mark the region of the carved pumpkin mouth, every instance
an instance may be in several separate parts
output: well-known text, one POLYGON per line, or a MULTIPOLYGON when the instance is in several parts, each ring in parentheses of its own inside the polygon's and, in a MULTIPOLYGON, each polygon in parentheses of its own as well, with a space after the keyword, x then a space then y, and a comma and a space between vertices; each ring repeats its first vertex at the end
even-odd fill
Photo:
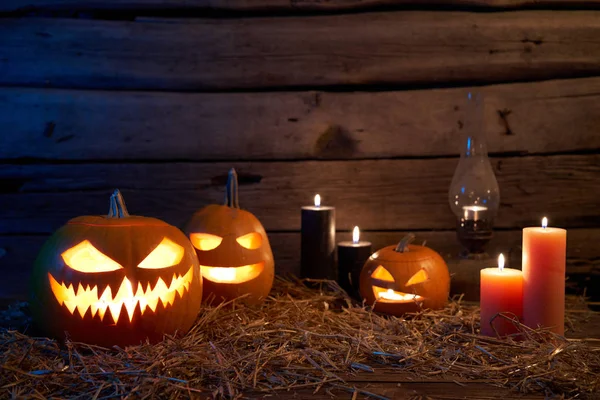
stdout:
POLYGON ((373 286, 373 291, 377 302, 386 303, 403 303, 422 302, 424 299, 424 297, 413 293, 408 293, 396 291, 390 288, 386 288, 377 286, 373 286))
POLYGON ((203 278, 216 283, 243 283, 254 279, 262 273, 265 265, 264 261, 254 264, 235 267, 213 267, 201 265, 201 271, 203 278))
POLYGON ((111 287, 107 285, 102 291, 98 286, 84 285, 80 283, 76 289, 72 284, 59 283, 49 272, 48 275, 52 292, 61 306, 65 306, 71 314, 75 314, 75 309, 83 319, 89 309, 93 319, 98 314, 102 322, 107 310, 111 314, 113 321, 117 324, 124 306, 131 323, 137 307, 142 315, 148 308, 154 313, 160 300, 164 307, 172 306, 178 294, 180 298, 188 291, 193 277, 193 266, 183 275, 174 274, 169 286, 159 277, 153 288, 149 282, 145 290, 140 282, 135 293, 131 283, 128 278, 124 277, 117 293, 113 296, 111 287))
MULTIPOLYGON (((375 270, 371 275, 373 291, 376 301, 384 303, 403 303, 422 302, 425 297, 412 293, 406 293, 393 290, 396 285, 395 279, 393 277, 387 269, 380 265, 375 270)), ((423 270, 419 270, 418 272, 411 276, 409 280, 404 284, 407 288, 424 282, 429 279, 427 272, 423 270)))

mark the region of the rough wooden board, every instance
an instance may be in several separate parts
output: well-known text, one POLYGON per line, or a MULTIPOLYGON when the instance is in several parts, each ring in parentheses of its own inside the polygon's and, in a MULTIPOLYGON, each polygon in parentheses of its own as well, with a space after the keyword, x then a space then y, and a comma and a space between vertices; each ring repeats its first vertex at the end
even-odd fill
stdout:
POLYGON ((308 92, 205 94, 173 93, 87 91, 9 88, 0 89, 0 121, 4 134, 0 135, 0 159, 30 158, 96 160, 132 159, 197 160, 229 160, 332 158, 378 158, 412 156, 457 155, 460 149, 465 112, 463 100, 469 90, 482 92, 485 99, 485 129, 490 152, 499 153, 511 152, 528 153, 562 152, 600 148, 600 78, 591 78, 491 86, 478 88, 425 90, 400 92, 352 93, 308 92))
POLYGON ((332 85, 397 84, 408 85, 458 82, 483 83, 520 80, 534 80, 600 74, 600 11, 524 11, 503 13, 425 12, 391 12, 309 17, 259 18, 208 20, 144 20, 135 22, 63 19, 3 19, 0 25, 0 84, 11 85, 62 87, 178 90, 303 87, 320 87, 332 85))
MULTIPOLYGON (((234 166, 240 175, 240 204, 256 214, 268 230, 289 231, 300 229, 300 207, 312 203, 314 194, 321 193, 324 205, 336 205, 337 229, 348 230, 357 225, 366 230, 455 229, 455 218, 449 208, 447 194, 453 173, 458 163, 456 158, 433 159, 228 163, 92 164, 30 165, 0 165, 0 183, 4 193, 0 198, 0 233, 49 233, 74 216, 85 214, 102 214, 108 211, 108 196, 116 186, 122 190, 132 213, 159 217, 178 226, 182 225, 194 211, 207 204, 222 202, 227 171, 234 166)), ((501 205, 496 223, 496 227, 515 228, 539 224, 544 215, 549 217, 551 225, 565 227, 598 227, 598 194, 600 190, 600 155, 577 155, 496 158, 492 160, 501 191, 501 205)))
MULTIPOLYGON (((0 282, 0 298, 25 298, 29 276, 36 256, 48 235, 27 235, 4 236, 0 235, 0 274, 4 277, 0 282)), ((570 229, 568 233, 567 260, 568 287, 573 291, 580 292, 586 285, 591 292, 588 279, 592 274, 600 275, 600 250, 597 245, 600 240, 600 229, 570 229)), ((296 232, 288 233, 268 233, 276 262, 276 273, 280 275, 299 274, 300 244, 300 234, 296 232)), ((498 231, 488 247, 489 253, 495 255, 503 251, 508 258, 508 265, 519 269, 521 252, 521 230, 511 230, 509 231, 498 231)), ((439 252, 446 258, 455 257, 459 250, 459 246, 453 231, 434 232, 417 232, 417 243, 422 244, 425 240, 428 246, 439 252)), ((364 232, 363 238, 372 242, 373 251, 396 242, 408 232, 364 232)), ((337 241, 350 240, 350 232, 338 232, 337 241)), ((600 297, 600 290, 596 290, 600 297)))
MULTIPOLYGON (((427 383, 421 382, 397 382, 381 383, 376 381, 377 377, 372 377, 373 381, 356 385, 357 388, 382 397, 370 397, 364 392, 358 395, 357 399, 410 399, 462 400, 466 399, 489 400, 499 399, 530 400, 540 400, 546 398, 542 395, 531 394, 523 395, 507 389, 484 383, 477 383, 459 384, 452 382, 427 383)), ((315 394, 313 389, 302 389, 291 391, 282 391, 275 394, 264 395, 248 393, 251 399, 291 399, 298 400, 307 399, 322 400, 341 399, 352 399, 352 394, 345 390, 339 389, 330 390, 330 394, 321 390, 315 394)))
POLYGON ((118 10, 127 9, 171 9, 175 8, 192 9, 214 9, 235 11, 290 10, 326 10, 330 11, 342 10, 367 9, 371 7, 386 6, 416 6, 431 5, 454 6, 469 6, 489 8, 516 8, 528 6, 589 6, 600 5, 600 1, 594 0, 327 0, 228 0, 4 0, 0 5, 0 11, 10 11, 35 8, 50 9, 114 9, 118 10))

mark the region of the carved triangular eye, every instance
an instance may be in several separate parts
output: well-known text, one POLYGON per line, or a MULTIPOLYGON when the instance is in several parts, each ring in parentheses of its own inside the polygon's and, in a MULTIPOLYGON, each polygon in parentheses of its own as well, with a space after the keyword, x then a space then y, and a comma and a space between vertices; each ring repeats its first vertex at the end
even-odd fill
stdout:
POLYGON ((222 241, 222 237, 215 235, 204 233, 190 233, 190 240, 195 248, 199 250, 205 251, 212 250, 216 248, 220 245, 222 241))
POLYGON ((406 282, 405 286, 410 286, 427 281, 429 279, 428 276, 427 272, 422 269, 416 273, 406 282))
POLYGON ((184 251, 183 247, 164 237, 161 242, 138 266, 139 268, 146 269, 160 269, 170 267, 179 263, 183 257, 184 251))
POLYGON ((388 270, 386 270, 383 266, 379 265, 372 274, 371 277, 378 280, 388 282, 395 282, 395 280, 388 270))
POLYGON ((66 265, 74 270, 85 273, 96 273, 116 271, 116 270, 124 268, 119 264, 95 248, 88 240, 85 240, 63 252, 61 255, 66 265))
POLYGON ((241 246, 247 249, 257 249, 261 247, 262 243, 262 236, 257 232, 252 232, 245 235, 238 237, 236 240, 241 246))

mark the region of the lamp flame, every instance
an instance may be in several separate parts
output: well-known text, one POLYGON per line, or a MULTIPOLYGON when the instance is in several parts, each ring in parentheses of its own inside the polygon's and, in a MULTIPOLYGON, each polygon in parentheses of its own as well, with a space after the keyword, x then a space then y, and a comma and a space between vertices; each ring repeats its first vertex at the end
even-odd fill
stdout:
POLYGON ((548 220, 547 217, 543 217, 542 222, 542 228, 546 229, 548 224, 548 220))
POLYGON ((501 271, 504 269, 505 261, 504 255, 501 253, 498 258, 498 267, 500 270, 501 271))
POLYGON ((355 226, 353 230, 352 239, 353 237, 353 243, 358 243, 360 238, 360 231, 358 226, 355 226))
POLYGON ((316 194, 314 198, 314 203, 315 207, 320 207, 321 203, 321 196, 318 194, 316 194))

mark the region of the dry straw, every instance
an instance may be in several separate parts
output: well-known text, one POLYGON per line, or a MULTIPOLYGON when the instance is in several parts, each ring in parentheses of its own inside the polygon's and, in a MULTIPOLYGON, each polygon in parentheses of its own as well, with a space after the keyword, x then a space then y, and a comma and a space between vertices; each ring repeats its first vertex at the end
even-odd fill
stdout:
MULTIPOLYGON (((410 377, 417 381, 442 379, 462 385, 471 380, 507 387, 517 392, 580 398, 591 397, 600 389, 600 351, 584 341, 569 341, 542 330, 521 329, 526 341, 480 337, 478 308, 455 301, 439 312, 426 311, 408 319, 380 316, 363 307, 353 305, 334 282, 319 281, 320 289, 310 289, 296 282, 278 280, 270 297, 261 307, 247 307, 237 302, 203 310, 194 328, 183 338, 167 338, 160 344, 135 346, 124 349, 106 349, 78 343, 61 346, 49 339, 31 337, 16 331, 0 331, 0 348, 1 352, 0 397, 73 397, 85 399, 103 399, 129 397, 144 398, 148 397, 175 398, 204 394, 218 398, 236 398, 244 395, 295 389, 327 391, 335 388, 347 391, 350 397, 369 395, 369 391, 356 389, 349 379, 353 374, 372 374, 381 369, 397 371, 399 377, 410 377)), ((572 314, 579 319, 586 313, 572 314)))

